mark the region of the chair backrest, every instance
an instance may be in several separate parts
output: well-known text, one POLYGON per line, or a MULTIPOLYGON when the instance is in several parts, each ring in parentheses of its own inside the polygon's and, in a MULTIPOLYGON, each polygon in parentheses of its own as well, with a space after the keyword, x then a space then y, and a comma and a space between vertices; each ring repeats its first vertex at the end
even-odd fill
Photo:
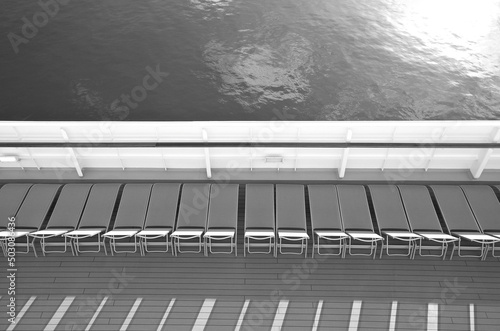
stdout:
POLYGON ((275 230, 274 192, 274 184, 247 184, 245 192, 245 229, 270 229, 275 230))
POLYGON ((370 185, 368 186, 371 196, 376 218, 380 231, 412 231, 408 223, 399 192, 395 185, 370 185))
POLYGON ((65 184, 62 189, 58 200, 52 213, 46 228, 65 228, 74 229, 77 227, 85 205, 87 201, 88 194, 93 184, 65 184))
POLYGON ((474 217, 463 192, 460 186, 446 185, 434 185, 430 187, 434 193, 438 205, 445 222, 449 230, 453 232, 480 232, 480 229, 474 217))
POLYGON ((500 232, 500 204, 492 188, 485 185, 464 185, 462 187, 470 206, 482 230, 492 232, 500 232))
POLYGON ((143 228, 148 208, 152 185, 153 184, 137 184, 126 184, 123 191, 113 229, 141 229, 143 228))
POLYGON ((10 217, 15 217, 29 190, 32 184, 21 184, 13 183, 3 185, 0 189, 0 229, 5 229, 7 225, 8 221, 10 217))
POLYGON ((38 230, 47 216, 49 210, 61 185, 57 184, 36 184, 31 187, 20 208, 16 217, 16 230, 25 229, 38 230))
POLYGON ((342 220, 346 231, 369 231, 373 232, 373 225, 369 209, 365 188, 361 185, 337 185, 342 220))
POLYGON ((179 196, 181 184, 177 183, 157 183, 153 185, 151 193, 150 201, 145 223, 145 228, 174 228, 179 200, 179 196))
POLYGON ((328 230, 343 231, 344 229, 341 218, 338 200, 337 188, 333 185, 308 185, 309 201, 312 230, 328 230))
POLYGON ((226 228, 235 229, 237 228, 239 188, 239 184, 224 184, 226 185, 211 184, 210 200, 208 222, 208 229, 213 228, 226 228))
POLYGON ((305 200, 304 187, 303 185, 283 184, 276 184, 276 223, 277 229, 301 230, 306 231, 306 223, 305 200))
POLYGON ((107 183, 100 183, 98 184, 94 184, 91 190, 79 224, 78 228, 102 228, 107 229, 109 226, 121 184, 107 183))
POLYGON ((184 184, 182 188, 181 199, 177 220, 176 229, 205 229, 207 220, 209 200, 210 196, 210 184, 184 184))
POLYGON ((405 208, 407 217, 414 232, 443 232, 429 192, 426 186, 420 185, 398 185, 405 208))

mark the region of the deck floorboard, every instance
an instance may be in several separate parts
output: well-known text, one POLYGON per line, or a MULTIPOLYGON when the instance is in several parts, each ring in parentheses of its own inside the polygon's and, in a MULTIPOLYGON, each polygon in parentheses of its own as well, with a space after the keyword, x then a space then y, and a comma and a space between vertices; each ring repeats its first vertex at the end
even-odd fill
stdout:
MULTIPOLYGON (((92 330, 119 330, 137 298, 143 299, 127 330, 156 330, 172 298, 176 300, 162 330, 191 330, 205 299, 217 299, 205 330, 234 330, 245 301, 250 299, 241 330, 269 330, 274 320, 279 300, 289 300, 282 330, 311 330, 319 300, 324 301, 317 330, 348 329, 353 300, 362 301, 358 330, 388 330, 392 301, 398 301, 396 330, 426 330, 428 303, 439 304, 439 330, 469 330, 469 305, 474 303, 476 330, 497 330, 500 320, 500 260, 490 257, 485 261, 462 258, 443 261, 439 259, 418 257, 414 260, 397 257, 385 257, 373 260, 365 257, 318 257, 314 259, 289 256, 274 257, 265 255, 237 256, 213 256, 205 257, 200 254, 187 254, 175 257, 170 254, 153 253, 143 257, 138 254, 122 254, 115 256, 100 254, 86 254, 74 257, 69 253, 36 257, 29 255, 18 255, 16 294, 18 312, 31 296, 37 297, 15 330, 38 330, 49 321, 67 296, 76 297, 55 330, 84 330, 104 297, 108 299, 93 324, 92 330)), ((0 285, 3 289, 9 288, 6 279, 1 278, 0 285)), ((0 329, 6 329, 7 319, 1 318, 0 329)), ((3 294, 0 304, 5 307, 8 297, 3 294)))

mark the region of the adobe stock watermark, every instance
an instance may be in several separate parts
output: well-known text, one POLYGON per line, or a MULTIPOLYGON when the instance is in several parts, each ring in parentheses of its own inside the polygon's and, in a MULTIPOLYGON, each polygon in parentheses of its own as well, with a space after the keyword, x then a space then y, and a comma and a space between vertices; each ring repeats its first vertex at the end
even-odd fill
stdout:
POLYGON ((38 11, 32 15, 31 20, 25 16, 20 19, 24 23, 21 27, 21 35, 11 32, 6 35, 10 43, 15 54, 19 54, 19 46, 22 44, 26 44, 36 36, 41 28, 45 27, 49 22, 50 19, 55 17, 59 12, 62 6, 67 5, 71 0, 40 0, 36 3, 40 6, 40 11, 38 11))
MULTIPOLYGON (((160 64, 157 64, 154 68, 150 66, 145 66, 146 75, 142 78, 142 82, 131 89, 129 94, 123 94, 112 102, 110 108, 115 115, 119 116, 119 120, 124 120, 130 113, 130 109, 136 109, 140 102, 144 101, 147 97, 149 92, 157 88, 170 73, 161 71, 160 64)), ((85 135, 86 141, 96 146, 100 143, 108 139, 112 139, 112 135, 111 130, 113 123, 107 119, 103 118, 104 121, 101 121, 98 128, 92 130, 85 135)), ((74 161, 69 153, 64 160, 54 161, 51 167, 59 180, 65 179, 65 174, 73 174, 74 170, 74 161)), ((91 154, 95 146, 84 147, 79 149, 82 154, 91 154)))
POLYGON ((440 127, 433 128, 429 136, 418 141, 420 143, 420 147, 414 149, 408 154, 398 157, 399 162, 396 168, 387 168, 388 172, 384 172, 385 181, 389 184, 393 184, 406 181, 417 171, 431 169, 431 166, 434 156, 435 151, 439 149, 433 145, 442 141, 447 129, 457 129, 462 125, 458 122, 452 126, 444 129, 440 127))
MULTIPOLYGON (((295 116, 275 108, 272 111, 274 115, 270 125, 260 129, 256 136, 257 142, 272 140, 289 125, 281 121, 293 120, 295 116)), ((228 185, 235 176, 243 170, 240 163, 236 159, 231 159, 226 162, 226 167, 215 173, 212 179, 215 185, 212 189, 212 193, 209 193, 210 197, 217 196, 224 187, 228 185)), ((189 224, 191 215, 198 215, 204 207, 209 199, 209 196, 197 189, 194 189, 194 195, 192 205, 180 204, 179 213, 184 220, 189 224)), ((265 147, 250 147, 250 154, 264 153, 265 147)), ((240 146, 237 150, 240 156, 246 156, 247 147, 240 146)))
POLYGON ((111 104, 111 110, 120 114, 121 121, 129 115, 131 109, 136 109, 140 103, 146 99, 148 95, 148 91, 153 91, 163 82, 164 78, 169 76, 169 72, 162 72, 160 68, 160 64, 157 64, 155 68, 148 66, 144 69, 149 73, 142 78, 142 83, 132 88, 129 94, 122 94, 119 98, 114 100, 111 104))
POLYGON ((265 318, 268 319, 274 313, 279 302, 283 300, 287 301, 286 292, 291 293, 299 290, 303 282, 309 279, 311 275, 313 275, 321 263, 331 258, 331 249, 327 248, 327 254, 305 259, 299 264, 294 264, 280 275, 280 279, 282 283, 281 288, 276 288, 270 292, 268 299, 261 301, 254 301, 252 304, 257 310, 245 317, 245 323, 243 326, 243 331, 253 331, 257 328, 261 328, 265 318))
POLYGON ((226 163, 226 168, 214 174, 212 178, 213 182, 210 190, 206 194, 197 188, 193 188, 194 195, 192 201, 188 204, 181 203, 179 207, 179 215, 189 226, 191 216, 199 215, 204 209, 210 199, 218 196, 223 188, 230 184, 232 178, 241 171, 238 162, 231 160, 226 163))
POLYGON ((8 320, 12 325, 16 323, 17 310, 16 312, 16 276, 17 268, 16 264, 15 233, 15 217, 8 217, 8 222, 7 229, 10 233, 10 235, 4 243, 1 244, 6 246, 2 247, 7 258, 8 262, 8 266, 6 271, 9 287, 8 285, 7 293, 9 296, 9 302, 7 305, 7 313, 9 317, 8 320))
MULTIPOLYGON (((259 128, 258 132, 252 133, 252 142, 257 142, 257 143, 273 141, 277 137, 287 128, 291 125, 287 122, 294 120, 296 116, 287 112, 287 109, 280 110, 273 108, 272 112, 274 116, 272 118, 270 122, 267 126, 259 128)), ((237 151, 239 155, 245 157, 249 155, 252 160, 256 156, 264 156, 268 148, 264 147, 254 146, 249 148, 244 146, 240 146, 237 151)))
POLYGON ((114 295, 121 293, 131 281, 135 279, 135 276, 129 275, 126 272, 125 267, 124 270, 120 273, 113 269, 112 271, 113 277, 108 283, 106 288, 101 290, 93 297, 88 296, 85 302, 82 303, 78 309, 77 315, 76 319, 68 321, 65 326, 65 330, 72 331, 84 330, 87 326, 92 317, 100 305, 107 302, 107 300, 112 300, 114 295))

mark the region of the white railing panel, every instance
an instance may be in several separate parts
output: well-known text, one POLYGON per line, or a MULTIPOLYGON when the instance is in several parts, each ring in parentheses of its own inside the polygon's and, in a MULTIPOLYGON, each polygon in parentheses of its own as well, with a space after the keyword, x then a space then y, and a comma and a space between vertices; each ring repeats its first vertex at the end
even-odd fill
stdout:
POLYGON ((486 169, 492 170, 496 170, 500 169, 500 158, 490 158, 490 159, 487 164, 485 168, 486 169))
POLYGON ((84 171, 86 170, 84 169, 95 168, 113 168, 120 169, 122 168, 122 164, 118 158, 117 157, 115 158, 98 158, 100 159, 92 158, 84 158, 86 159, 79 158, 79 162, 84 171))
POLYGON ((159 169, 163 169, 165 165, 163 161, 164 160, 162 160, 158 158, 149 158, 146 160, 138 158, 122 158, 122 162, 123 166, 127 169, 132 168, 140 168, 159 169))
POLYGON ((0 140, 3 141, 16 141, 20 138, 14 127, 0 127, 0 140))
MULTIPOLYGON (((352 169, 472 169, 484 153, 485 149, 433 149, 428 144, 443 142, 490 143, 500 126, 499 121, 445 121, 357 122, 272 122, 0 122, 0 142, 65 142, 61 127, 67 134, 70 142, 89 142, 97 144, 103 142, 150 142, 203 141, 202 129, 207 132, 208 142, 216 141, 243 142, 345 142, 348 130, 352 131, 351 142, 401 142, 422 143, 423 147, 414 149, 382 148, 350 148, 346 164, 347 173, 352 169)), ((323 168, 335 171, 339 168, 344 149, 270 148, 209 148, 211 168, 224 168, 232 162, 242 169, 292 169, 323 168), (284 158, 282 163, 265 162, 265 156, 280 156, 284 158)), ((170 169, 175 168, 204 169, 206 165, 204 148, 102 148, 90 146, 74 149, 79 163, 84 169, 95 168, 133 168, 170 169)), ((20 162, 0 163, 0 168, 5 169, 33 168, 54 169, 75 168, 67 148, 0 148, 0 155, 16 155, 20 162)), ((484 168, 500 170, 500 149, 493 149, 484 163, 484 168)))

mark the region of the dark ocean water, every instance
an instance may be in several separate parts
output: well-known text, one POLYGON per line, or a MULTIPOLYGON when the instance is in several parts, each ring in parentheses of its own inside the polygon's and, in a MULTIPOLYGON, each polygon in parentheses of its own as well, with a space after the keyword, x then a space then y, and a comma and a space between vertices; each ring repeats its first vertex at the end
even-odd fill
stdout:
POLYGON ((0 120, 149 120, 164 121, 187 120, 273 120, 277 113, 288 114, 282 119, 303 120, 439 120, 500 119, 500 0, 494 0, 272 0, 58 0, 40 0, 47 4, 45 13, 38 1, 4 0, 0 14, 0 120))

